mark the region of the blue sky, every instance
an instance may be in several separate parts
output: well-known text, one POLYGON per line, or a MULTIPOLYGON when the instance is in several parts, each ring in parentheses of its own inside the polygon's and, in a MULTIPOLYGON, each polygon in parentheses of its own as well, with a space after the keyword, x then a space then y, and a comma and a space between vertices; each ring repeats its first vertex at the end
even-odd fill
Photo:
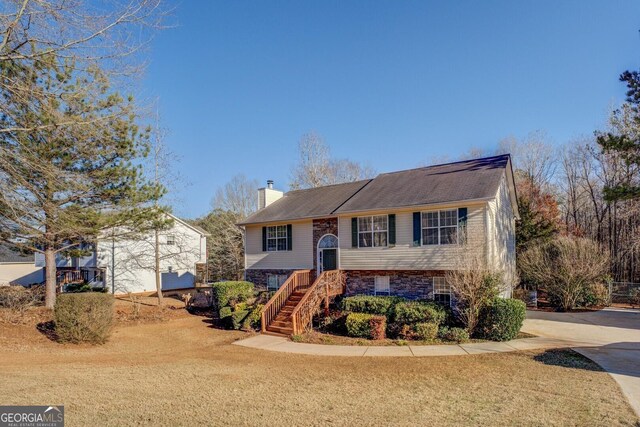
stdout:
POLYGON ((362 1, 229 1, 189 0, 177 3, 174 19, 179 26, 161 32, 154 42, 144 82, 146 95, 158 98, 162 125, 168 129, 167 145, 182 158, 176 165, 190 185, 178 195, 177 214, 193 218, 207 213, 215 189, 240 172, 262 183, 273 178, 277 187, 286 191, 299 137, 312 130, 323 136, 335 155, 366 163, 382 172, 416 167, 437 156, 455 158, 472 147, 490 148, 506 136, 523 137, 534 130, 545 130, 554 143, 561 144, 591 133, 605 123, 610 106, 623 100, 625 87, 616 79, 624 69, 640 67, 640 2, 634 1, 362 1))

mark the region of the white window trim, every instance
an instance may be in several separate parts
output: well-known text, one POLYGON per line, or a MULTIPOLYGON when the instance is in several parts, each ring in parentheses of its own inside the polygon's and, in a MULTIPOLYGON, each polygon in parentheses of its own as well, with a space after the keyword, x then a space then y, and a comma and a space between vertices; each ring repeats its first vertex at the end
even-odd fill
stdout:
POLYGON ((434 301, 436 300, 435 295, 448 295, 449 297, 449 306, 451 307, 453 303, 453 298, 451 288, 451 286, 446 284, 446 280, 444 276, 436 276, 432 278, 434 301), (447 288, 448 292, 436 292, 436 279, 442 279, 444 282, 444 284, 447 288))
POLYGON ((373 215, 363 216, 357 217, 358 237, 358 249, 369 249, 385 247, 389 246, 389 214, 384 214, 382 215, 373 215), (386 230, 374 230, 374 217, 382 217, 386 217, 386 230), (376 246, 374 236, 375 233, 381 233, 386 232, 386 245, 382 246, 376 246), (371 231, 360 231, 360 218, 371 218, 371 231), (360 234, 371 234, 372 244, 371 246, 360 246, 360 234))
POLYGON ((170 234, 172 235, 167 235, 166 240, 166 244, 169 245, 175 245, 176 243, 175 235, 170 234))
POLYGON ((266 229, 267 236, 266 241, 266 252, 283 252, 288 251, 288 234, 287 225, 277 225, 273 226, 267 226, 266 229), (285 238, 285 249, 278 249, 278 240, 285 238), (284 237, 278 237, 278 227, 284 228, 284 237), (275 237, 269 237, 269 229, 275 229, 275 237), (273 249, 269 248, 269 240, 275 241, 275 245, 273 249))
POLYGON ((446 209, 423 211, 422 210, 420 218, 421 232, 421 246, 438 246, 442 245, 447 246, 458 245, 460 241, 460 234, 459 215, 458 208, 453 208, 451 209, 446 209), (456 212, 456 221, 455 225, 456 229, 456 243, 441 243, 441 228, 451 228, 454 226, 442 226, 440 223, 440 213, 447 211, 453 211, 454 209, 456 212), (438 227, 423 227, 424 215, 428 213, 435 213, 438 213, 438 227), (425 243, 424 234, 424 230, 429 230, 427 229, 433 230, 434 229, 438 230, 438 244, 429 244, 425 243))
POLYGON ((374 295, 391 295, 390 290, 391 286, 390 285, 390 277, 388 276, 375 276, 374 279, 374 295), (378 291, 377 286, 378 288, 378 280, 386 281, 386 291, 378 291))

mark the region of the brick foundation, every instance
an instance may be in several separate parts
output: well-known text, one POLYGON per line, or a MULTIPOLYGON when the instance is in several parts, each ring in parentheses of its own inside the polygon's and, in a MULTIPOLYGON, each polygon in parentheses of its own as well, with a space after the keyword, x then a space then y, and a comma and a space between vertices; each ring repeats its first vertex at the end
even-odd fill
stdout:
POLYGON ((375 276, 389 276, 390 290, 391 295, 399 296, 411 299, 433 299, 433 282, 432 278, 435 276, 444 276, 445 272, 436 270, 382 270, 378 271, 374 270, 346 270, 347 279, 346 288, 346 295, 349 296, 361 294, 374 295, 375 291, 374 280, 375 276))
POLYGON ((338 231, 338 222, 337 218, 325 218, 321 219, 313 219, 313 270, 317 272, 318 244, 319 240, 326 234, 332 234, 339 238, 338 231))
POLYGON ((290 276, 294 270, 284 269, 249 269, 245 271, 245 280, 254 283, 256 291, 263 291, 267 290, 267 274, 277 274, 290 276))

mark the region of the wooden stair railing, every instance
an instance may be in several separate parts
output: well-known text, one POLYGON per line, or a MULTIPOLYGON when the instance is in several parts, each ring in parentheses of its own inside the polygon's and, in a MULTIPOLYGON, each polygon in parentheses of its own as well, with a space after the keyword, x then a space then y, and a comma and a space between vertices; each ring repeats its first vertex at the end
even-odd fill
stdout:
POLYGON ((325 303, 325 309, 328 310, 329 300, 332 297, 344 293, 345 289, 346 277, 344 272, 340 270, 331 270, 323 272, 311 286, 299 302, 291 314, 293 335, 302 334, 311 323, 323 299, 325 303))
POLYGON ((65 285, 73 283, 81 283, 85 281, 85 278, 80 270, 61 270, 56 272, 56 276, 57 292, 61 293, 65 285))
POLYGON ((303 292, 308 289, 311 282, 311 270, 298 270, 293 272, 291 276, 287 279, 274 295, 265 305, 261 314, 261 329, 263 333, 267 331, 267 327, 271 324, 280 311, 286 303, 290 296, 296 291, 303 292))

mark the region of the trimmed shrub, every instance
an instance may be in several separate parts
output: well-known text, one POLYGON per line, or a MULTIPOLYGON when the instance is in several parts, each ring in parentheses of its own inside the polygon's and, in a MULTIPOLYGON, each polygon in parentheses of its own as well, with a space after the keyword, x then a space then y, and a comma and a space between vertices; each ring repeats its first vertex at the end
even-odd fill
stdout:
POLYGON ((247 318, 250 312, 247 310, 241 310, 237 311, 234 311, 231 316, 231 327, 236 330, 238 330, 242 328, 244 324, 245 319, 247 318))
POLYGON ((520 330, 526 315, 526 307, 523 301, 512 299, 495 298, 481 310, 478 330, 484 338, 495 341, 507 341, 515 338, 520 330))
POLYGON ((395 305, 399 302, 404 301, 402 297, 384 296, 357 295, 359 296, 346 297, 342 300, 340 306, 342 310, 351 312, 372 314, 388 316, 392 313, 395 305))
POLYGON ((354 337, 371 338, 371 329, 370 322, 374 315, 365 313, 350 313, 346 319, 346 327, 348 336, 354 337))
POLYGON ((55 329, 59 341, 76 343, 85 342, 100 344, 106 342, 110 335, 113 319, 113 304, 114 300, 112 295, 103 293, 73 293, 58 295, 54 309, 55 329))
POLYGON ((232 306, 240 302, 243 302, 250 298, 254 295, 254 287, 253 283, 244 281, 227 281, 223 282, 217 282, 212 284, 213 302, 219 308, 227 306, 232 306))
POLYGON ((447 319, 447 310, 442 306, 433 302, 411 301, 396 303, 394 318, 395 322, 403 324, 430 323, 442 324, 447 319))
POLYGON ((467 342, 470 338, 467 330, 462 328, 454 327, 450 328, 445 326, 440 328, 438 332, 438 336, 442 339, 459 343, 467 342))
POLYGON ((430 341, 436 338, 438 334, 438 324, 430 322, 425 322, 421 323, 414 324, 414 328, 415 337, 420 340, 426 341, 430 341))
POLYGON ((261 325, 261 313, 264 306, 263 304, 258 304, 252 308, 249 314, 245 319, 243 323, 243 329, 260 329, 261 325))
POLYGON ((232 308, 228 306, 224 306, 226 307, 222 307, 219 311, 219 316, 220 320, 224 322, 224 321, 232 315, 232 308))
POLYGON ((387 320, 385 316, 374 315, 369 321, 370 329, 370 333, 371 339, 376 340, 381 340, 385 339, 386 322, 387 320))

